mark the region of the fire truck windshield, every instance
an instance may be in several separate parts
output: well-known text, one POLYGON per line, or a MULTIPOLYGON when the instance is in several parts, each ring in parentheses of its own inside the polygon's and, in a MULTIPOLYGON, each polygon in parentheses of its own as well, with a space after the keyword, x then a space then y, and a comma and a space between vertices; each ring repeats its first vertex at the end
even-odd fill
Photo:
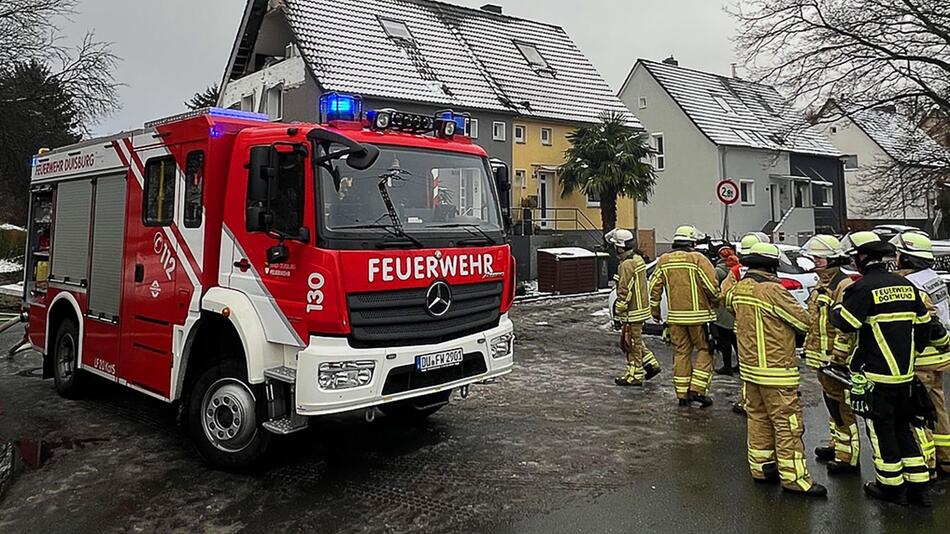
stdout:
POLYGON ((492 241, 502 233, 500 210, 493 181, 486 160, 477 156, 398 147, 380 147, 380 154, 375 164, 367 170, 355 170, 344 164, 339 164, 340 184, 338 190, 330 173, 321 168, 318 188, 321 223, 319 227, 326 233, 340 238, 357 233, 364 236, 368 233, 393 236, 394 222, 384 197, 388 195, 401 228, 409 239, 424 240, 442 235, 452 234, 492 241))

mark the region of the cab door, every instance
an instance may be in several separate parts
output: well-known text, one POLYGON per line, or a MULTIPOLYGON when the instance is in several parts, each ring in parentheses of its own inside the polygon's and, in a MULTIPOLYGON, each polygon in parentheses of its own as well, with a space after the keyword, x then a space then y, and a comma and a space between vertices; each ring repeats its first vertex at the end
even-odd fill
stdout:
POLYGON ((177 302, 178 278, 184 275, 172 229, 179 206, 179 167, 176 162, 180 147, 161 147, 132 153, 134 171, 138 171, 136 185, 129 187, 128 201, 129 214, 126 238, 127 248, 126 262, 125 323, 127 327, 121 364, 121 377, 130 383, 164 397, 168 397, 172 364, 173 325, 181 322, 184 315, 177 302))

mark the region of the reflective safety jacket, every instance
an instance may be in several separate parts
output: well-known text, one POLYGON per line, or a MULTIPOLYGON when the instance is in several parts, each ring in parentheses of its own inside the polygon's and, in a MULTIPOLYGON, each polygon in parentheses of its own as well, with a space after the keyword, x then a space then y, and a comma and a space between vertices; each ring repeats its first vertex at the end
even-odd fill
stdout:
POLYGON ((615 318, 622 323, 641 323, 647 321, 651 315, 648 296, 646 271, 647 267, 641 256, 631 251, 629 251, 620 256, 621 263, 618 270, 617 287, 617 299, 615 305, 615 318))
POLYGON ((662 294, 666 291, 668 299, 668 323, 676 325, 697 325, 712 322, 716 319, 715 308, 720 298, 720 293, 714 268, 709 260, 701 253, 685 250, 675 250, 661 256, 656 265, 650 284, 650 304, 654 316, 658 316, 662 294))
POLYGON ((810 368, 816 369, 831 362, 846 365, 850 355, 852 334, 839 333, 830 323, 830 315, 834 305, 841 302, 845 289, 854 283, 851 278, 842 272, 839 266, 819 271, 819 283, 807 300, 809 332, 805 339, 804 347, 806 363, 810 368), (835 340, 840 335, 847 339, 835 340))
POLYGON ((914 378, 916 347, 924 347, 931 339, 938 340, 946 337, 946 330, 936 321, 931 322, 931 317, 917 288, 905 278, 895 273, 887 272, 883 263, 869 266, 862 279, 845 290, 842 302, 834 307, 831 316, 832 325, 845 332, 858 332, 857 345, 849 365, 854 372, 864 373, 868 380, 880 384, 901 384, 909 382, 914 378))
MULTIPOLYGON (((923 292, 922 296, 925 304, 932 315, 943 325, 945 329, 950 328, 950 293, 947 288, 946 282, 932 269, 918 271, 904 270, 898 272, 923 292)), ((950 349, 938 341, 932 342, 918 352, 915 364, 915 370, 943 371, 950 369, 950 349)))
POLYGON ((805 333, 808 329, 808 317, 805 311, 789 292, 782 286, 776 275, 752 268, 738 283, 730 287, 726 295, 726 308, 736 315, 736 333, 739 356, 740 376, 742 380, 759 385, 777 387, 798 387, 800 380, 796 352, 796 332, 805 333))

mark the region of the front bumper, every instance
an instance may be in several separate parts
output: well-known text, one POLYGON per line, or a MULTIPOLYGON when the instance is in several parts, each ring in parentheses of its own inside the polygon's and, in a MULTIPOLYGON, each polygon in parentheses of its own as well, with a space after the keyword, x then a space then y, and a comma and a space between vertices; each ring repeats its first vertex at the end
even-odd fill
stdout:
POLYGON ((482 332, 439 344, 388 348, 357 349, 351 347, 346 339, 311 336, 308 347, 298 353, 295 394, 295 407, 298 415, 311 416, 325 415, 367 408, 377 405, 449 390, 509 373, 513 365, 513 350, 508 356, 495 359, 490 355, 489 342, 494 337, 512 333, 513 326, 508 314, 503 314, 497 327, 482 332), (383 392, 391 372, 405 374, 407 367, 414 366, 416 356, 441 352, 458 348, 462 349, 467 361, 471 361, 481 367, 478 357, 484 359, 484 372, 427 387, 421 387, 394 393, 383 392), (372 380, 368 385, 345 390, 323 390, 317 385, 318 370, 321 363, 347 360, 373 361, 376 365, 372 380))

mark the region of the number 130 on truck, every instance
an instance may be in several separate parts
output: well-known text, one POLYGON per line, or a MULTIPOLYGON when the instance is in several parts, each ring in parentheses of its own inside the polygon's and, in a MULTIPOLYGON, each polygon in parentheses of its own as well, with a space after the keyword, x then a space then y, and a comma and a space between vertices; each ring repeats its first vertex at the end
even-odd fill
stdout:
POLYGON ((360 97, 330 93, 320 99, 320 124, 269 122, 266 116, 233 110, 210 109, 147 123, 143 129, 40 153, 34 158, 23 312, 31 345, 44 355, 43 372, 61 395, 72 399, 94 384, 93 375, 178 406, 199 452, 214 466, 239 469, 262 458, 273 436, 305 429, 311 417, 363 410, 369 419, 378 410, 392 417, 425 418, 446 404, 453 390, 511 372, 514 338, 509 313, 515 293, 515 263, 507 239, 510 182, 507 168, 464 135, 468 115, 447 111, 427 116, 390 109, 363 110, 360 97))

